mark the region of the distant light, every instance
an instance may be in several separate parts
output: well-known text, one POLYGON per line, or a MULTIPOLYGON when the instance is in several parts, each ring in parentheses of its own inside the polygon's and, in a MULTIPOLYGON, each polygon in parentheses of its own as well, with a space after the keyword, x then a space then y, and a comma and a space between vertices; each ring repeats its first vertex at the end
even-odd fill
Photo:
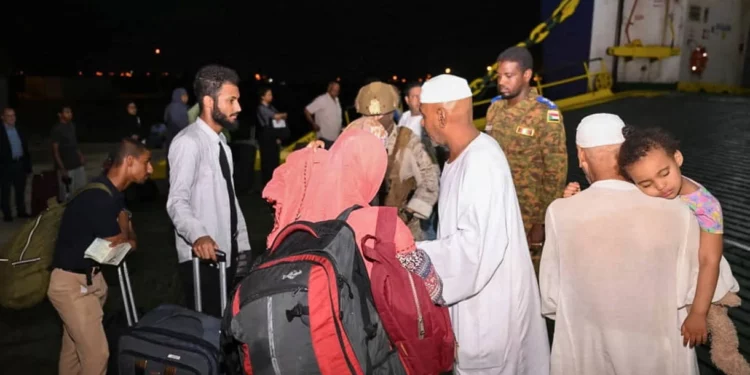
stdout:
POLYGON ((703 57, 707 57, 707 53, 705 51, 702 55, 703 57))
POLYGON ((149 77, 151 75, 150 72, 146 72, 146 76, 149 77))
POLYGON ((24 75, 24 71, 22 69, 19 73, 19 75, 24 75))
POLYGON ((273 82, 273 78, 269 78, 268 81, 270 83, 272 83, 273 82))
POLYGON ((492 66, 487 66, 486 69, 489 73, 492 69, 492 66))
POLYGON ((159 55, 161 52, 159 48, 156 48, 154 52, 155 52, 156 55, 159 55))
POLYGON ((126 75, 124 74, 126 73, 122 72, 120 73, 120 77, 124 77, 126 75))
POLYGON ((426 79, 430 79, 432 77, 431 74, 427 74, 426 79))
POLYGON ((166 76, 165 77, 170 75, 168 74, 170 73, 166 72, 161 73, 164 75, 162 76, 166 76))
POLYGON ((407 79, 406 81, 406 78, 402 78, 401 82, 404 83, 406 83, 407 79))
POLYGON ((423 80, 424 79, 420 78, 419 77, 418 82, 422 83, 420 82, 423 82, 423 80))
POLYGON ((282 86, 287 84, 285 83, 287 82, 283 81, 279 83, 281 84, 279 85, 283 85, 282 86))
POLYGON ((261 75, 257 73, 254 75, 254 76, 256 80, 260 80, 261 79, 261 75))
POLYGON ((109 72, 109 76, 114 76, 114 72, 109 72))
POLYGON ((83 75, 83 72, 82 71, 78 71, 78 75, 81 76, 83 75))
POLYGON ((695 66, 693 66, 691 67, 692 71, 696 71, 697 69, 697 67, 695 66))
POLYGON ((398 77, 395 75, 393 75, 392 78, 395 82, 396 81, 398 80, 398 77))
POLYGON ((446 68, 445 71, 446 74, 450 74, 451 72, 451 68, 446 68))
POLYGON ((98 71, 94 73, 96 74, 95 75, 99 77, 103 76, 103 73, 99 71, 98 71))
POLYGON ((338 82, 340 82, 341 81, 341 77, 337 77, 336 80, 338 82))

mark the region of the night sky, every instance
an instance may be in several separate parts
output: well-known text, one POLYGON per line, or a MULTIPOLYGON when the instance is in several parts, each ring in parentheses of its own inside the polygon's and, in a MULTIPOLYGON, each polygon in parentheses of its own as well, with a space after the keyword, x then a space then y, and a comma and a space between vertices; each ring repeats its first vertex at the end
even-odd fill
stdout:
POLYGON ((52 2, 48 5, 29 1, 17 2, 2 23, 5 44, 12 69, 30 74, 55 75, 75 75, 80 71, 87 75, 97 71, 133 71, 137 74, 147 71, 192 72, 201 65, 211 62, 223 63, 248 76, 257 72, 287 81, 320 81, 337 77, 359 79, 371 76, 388 77, 396 75, 410 79, 430 74, 439 74, 448 66, 454 73, 470 79, 481 75, 501 50, 523 40, 540 20, 538 2, 523 2, 462 0, 458 2, 377 1, 335 1, 315 2, 274 0, 270 1, 156 1, 132 0, 124 2, 101 1, 52 2), (158 47, 162 54, 153 54, 158 47))

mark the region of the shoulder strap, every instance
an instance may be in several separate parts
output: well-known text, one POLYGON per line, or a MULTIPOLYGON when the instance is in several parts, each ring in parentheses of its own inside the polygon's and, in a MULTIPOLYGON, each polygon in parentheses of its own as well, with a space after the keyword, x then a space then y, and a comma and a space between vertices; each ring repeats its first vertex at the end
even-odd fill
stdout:
POLYGON ((345 210, 340 214, 337 216, 336 220, 346 221, 351 213, 356 210, 361 208, 363 207, 359 205, 355 205, 351 207, 350 207, 345 210))
POLYGON ((75 192, 71 198, 64 204, 66 205, 72 201, 77 197, 84 191, 96 189, 105 191, 108 195, 112 196, 112 192, 110 190, 105 184, 98 182, 91 182, 93 183, 89 183, 85 186, 79 190, 75 192))

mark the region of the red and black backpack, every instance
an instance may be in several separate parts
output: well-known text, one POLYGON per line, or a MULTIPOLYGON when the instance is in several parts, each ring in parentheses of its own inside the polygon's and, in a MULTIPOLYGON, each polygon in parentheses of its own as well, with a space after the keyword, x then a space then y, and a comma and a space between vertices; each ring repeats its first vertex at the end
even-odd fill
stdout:
MULTIPOLYGON (((447 309, 433 305, 423 283, 400 266, 389 241, 377 242, 371 248, 367 237, 361 245, 369 261, 373 262, 372 277, 376 284, 372 285, 353 230, 346 222, 350 213, 360 207, 356 206, 345 211, 334 220, 313 223, 301 221, 290 224, 280 232, 273 244, 232 292, 222 325, 221 347, 228 373, 234 375, 320 374, 325 375, 362 374, 394 374, 427 375, 450 371, 453 362, 454 341, 447 309)), ((394 208, 377 208, 383 210, 382 221, 399 220, 394 208)), ((380 224, 379 214, 378 231, 389 227, 380 224)))

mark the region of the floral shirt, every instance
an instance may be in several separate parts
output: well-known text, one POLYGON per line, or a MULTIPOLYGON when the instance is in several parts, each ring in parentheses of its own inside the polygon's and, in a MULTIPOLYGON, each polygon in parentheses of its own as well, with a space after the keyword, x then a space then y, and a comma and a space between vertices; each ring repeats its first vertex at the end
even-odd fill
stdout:
POLYGON ((722 210, 719 201, 705 187, 694 181, 690 180, 700 187, 695 192, 680 196, 697 218, 701 229, 706 232, 716 234, 723 234, 723 219, 722 210))

